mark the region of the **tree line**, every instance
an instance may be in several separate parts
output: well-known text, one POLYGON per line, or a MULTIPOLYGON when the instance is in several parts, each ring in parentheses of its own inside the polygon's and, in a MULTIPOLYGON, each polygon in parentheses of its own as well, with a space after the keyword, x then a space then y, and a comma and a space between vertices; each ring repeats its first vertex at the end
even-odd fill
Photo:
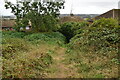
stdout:
POLYGON ((64 9, 64 5, 65 1, 61 0, 57 1, 58 0, 51 1, 53 0, 47 1, 45 0, 41 1, 35 1, 29 0, 31 1, 20 1, 16 3, 18 4, 14 4, 10 2, 6 1, 5 4, 5 8, 7 9, 11 9, 11 13, 12 13, 17 17, 16 22, 15 29, 18 31, 20 31, 21 26, 25 31, 26 26, 29 25, 29 22, 33 23, 31 24, 32 28, 31 27, 32 31, 39 32, 44 32, 53 31, 57 30, 58 26, 57 24, 60 13, 60 9, 64 9))

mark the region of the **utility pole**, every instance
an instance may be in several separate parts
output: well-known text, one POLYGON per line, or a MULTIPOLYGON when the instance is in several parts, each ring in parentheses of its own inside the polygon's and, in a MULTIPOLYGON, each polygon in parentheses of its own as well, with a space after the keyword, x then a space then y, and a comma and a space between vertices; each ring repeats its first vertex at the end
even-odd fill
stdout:
POLYGON ((16 0, 17 6, 18 4, 18 0, 16 0))
POLYGON ((70 16, 74 16, 73 13, 73 0, 72 0, 71 7, 70 16))

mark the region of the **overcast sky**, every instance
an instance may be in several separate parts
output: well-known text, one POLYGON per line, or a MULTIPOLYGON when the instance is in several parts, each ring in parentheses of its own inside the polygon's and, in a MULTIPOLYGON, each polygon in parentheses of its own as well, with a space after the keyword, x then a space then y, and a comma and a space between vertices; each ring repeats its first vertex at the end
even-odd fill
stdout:
MULTIPOLYGON (((118 9, 118 1, 120 0, 64 0, 66 1, 65 5, 65 9, 60 11, 62 12, 60 13, 64 14, 68 14, 71 12, 71 8, 74 15, 75 14, 101 14, 106 12, 112 9, 118 9)), ((5 15, 13 15, 11 12, 11 10, 6 10, 4 7, 4 0, 0 0, 0 14, 5 15)), ((16 0, 8 0, 10 1, 14 3, 15 3, 16 0)))

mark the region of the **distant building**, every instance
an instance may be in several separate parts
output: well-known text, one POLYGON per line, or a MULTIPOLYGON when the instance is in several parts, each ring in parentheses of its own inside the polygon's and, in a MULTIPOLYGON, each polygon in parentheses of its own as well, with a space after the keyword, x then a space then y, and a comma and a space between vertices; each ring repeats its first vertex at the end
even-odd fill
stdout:
MULTIPOLYGON (((101 14, 73 14, 74 16, 78 16, 82 18, 83 19, 90 18, 88 19, 93 18, 100 15, 101 14)), ((70 16, 72 14, 60 14, 60 18, 70 16)))
POLYGON ((64 16, 66 17, 61 17, 60 19, 60 23, 71 22, 80 22, 84 20, 80 17, 78 16, 64 16))
POLYGON ((5 30, 13 30, 14 24, 15 26, 15 21, 16 17, 14 16, 1 16, 1 21, 0 19, 1 22, 0 29, 5 30))
POLYGON ((118 9, 120 9, 120 0, 118 3, 118 9))
MULTIPOLYGON (((13 27, 15 26, 16 22, 15 23, 16 17, 14 16, 2 16, 2 19, 0 21, 1 22, 0 29, 5 30, 14 30, 13 27)), ((29 25, 27 25, 25 29, 28 30, 32 29, 31 28, 31 24, 32 25, 30 21, 29 20, 29 25)), ((23 30, 23 26, 21 26, 20 30, 23 30)))
POLYGON ((13 20, 17 18, 14 16, 2 16, 2 19, 9 20, 13 20))
POLYGON ((15 24, 15 20, 2 20, 2 27, 1 25, 2 29, 3 30, 13 30, 13 28, 15 24))
POLYGON ((111 18, 118 19, 120 22, 120 9, 113 9, 109 11, 94 18, 94 19, 107 18, 111 18))

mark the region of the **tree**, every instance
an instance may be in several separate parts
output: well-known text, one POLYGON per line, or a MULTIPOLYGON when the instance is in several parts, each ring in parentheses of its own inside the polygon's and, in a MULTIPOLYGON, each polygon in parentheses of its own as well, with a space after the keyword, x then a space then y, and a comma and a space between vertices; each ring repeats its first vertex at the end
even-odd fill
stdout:
POLYGON ((4 2, 6 3, 5 5, 6 9, 12 8, 11 9, 12 11, 11 12, 17 17, 16 22, 16 26, 18 27, 16 27, 19 32, 21 26, 22 28, 23 26, 24 30, 26 25, 27 27, 29 20, 32 24, 32 29, 37 32, 41 31, 43 32, 48 31, 52 31, 58 28, 56 28, 57 26, 57 19, 60 13, 60 9, 63 9, 64 7, 64 2, 65 1, 61 0, 58 2, 57 0, 51 1, 47 1, 43 0, 43 1, 32 2, 31 0, 30 2, 24 1, 20 1, 16 4, 12 4, 11 2, 4 2))

